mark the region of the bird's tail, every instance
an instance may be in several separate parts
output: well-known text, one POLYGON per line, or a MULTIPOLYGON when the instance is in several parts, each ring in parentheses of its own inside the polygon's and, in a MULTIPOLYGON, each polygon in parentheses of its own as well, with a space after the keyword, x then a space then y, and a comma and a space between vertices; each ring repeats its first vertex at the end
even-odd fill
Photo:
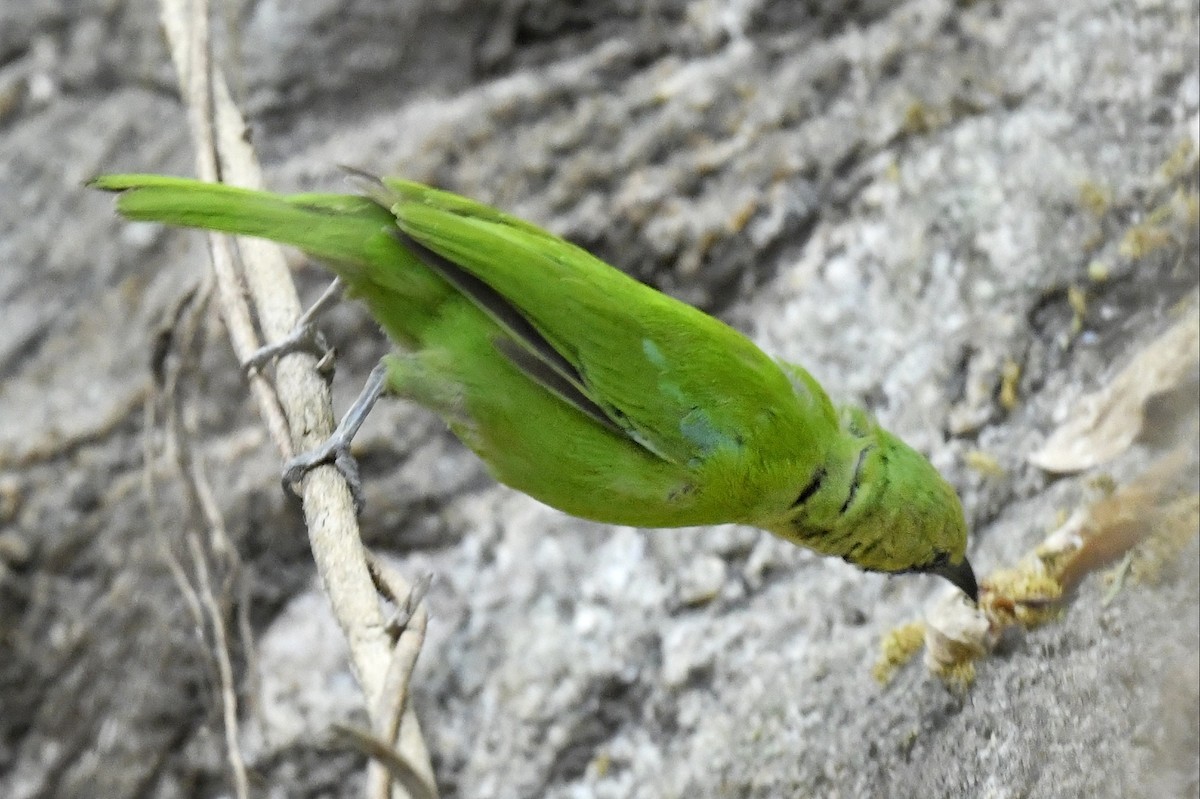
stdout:
POLYGON ((324 262, 346 282, 351 291, 373 306, 381 303, 386 308, 381 319, 389 331, 403 339, 415 338, 421 317, 427 316, 449 289, 446 283, 427 269, 390 234, 397 224, 392 212, 370 197, 341 194, 304 194, 282 195, 177 177, 141 174, 99 176, 88 183, 88 187, 120 193, 116 202, 119 213, 128 219, 223 232, 267 239, 295 247, 324 262), (406 322, 396 315, 400 312, 409 313, 406 322))
POLYGON ((89 187, 121 193, 116 202, 118 211, 129 220, 157 222, 169 225, 204 229, 268 239, 297 247, 315 257, 332 262, 369 262, 373 260, 369 247, 371 241, 386 228, 394 226, 396 222, 390 212, 368 197, 336 194, 310 194, 282 195, 177 177, 133 174, 100 176, 89 183, 89 187))

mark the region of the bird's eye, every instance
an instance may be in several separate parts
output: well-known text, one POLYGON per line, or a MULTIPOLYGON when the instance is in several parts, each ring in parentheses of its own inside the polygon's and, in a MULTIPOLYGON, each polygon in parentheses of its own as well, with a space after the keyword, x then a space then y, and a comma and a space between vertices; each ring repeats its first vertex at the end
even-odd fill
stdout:
POLYGON ((855 408, 845 408, 842 415, 843 424, 845 431, 858 438, 863 438, 867 436, 872 432, 874 425, 869 415, 861 409, 855 408))

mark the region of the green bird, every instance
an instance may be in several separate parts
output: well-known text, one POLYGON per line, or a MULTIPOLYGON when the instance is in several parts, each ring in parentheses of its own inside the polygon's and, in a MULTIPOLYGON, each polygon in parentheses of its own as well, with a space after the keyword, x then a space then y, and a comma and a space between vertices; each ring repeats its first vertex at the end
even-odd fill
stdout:
POLYGON ((955 492, 926 459, 856 408, 837 409, 817 381, 802 367, 773 359, 733 328, 620 272, 583 250, 527 222, 458 195, 399 179, 360 179, 366 194, 275 194, 167 176, 107 175, 90 182, 96 188, 120 193, 116 208, 125 218, 271 239, 295 247, 328 265, 378 321, 398 350, 384 359, 388 390, 436 411, 460 440, 484 461, 498 480, 568 514, 607 523, 654 528, 736 523, 756 526, 801 546, 880 572, 923 572, 944 576, 975 600, 978 586, 965 554, 967 539, 963 509, 955 492))

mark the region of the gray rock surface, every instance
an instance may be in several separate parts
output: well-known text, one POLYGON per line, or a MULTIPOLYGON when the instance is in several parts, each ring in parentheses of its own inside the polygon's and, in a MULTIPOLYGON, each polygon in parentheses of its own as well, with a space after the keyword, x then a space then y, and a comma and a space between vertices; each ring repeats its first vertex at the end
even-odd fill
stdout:
MULTIPOLYGON (((1088 475, 1052 481, 1024 460, 1079 396, 1098 387, 1170 322, 1176 304, 1194 295, 1200 271, 1195 217, 1175 224, 1165 245, 1136 258, 1121 240, 1175 195, 1196 197, 1195 160, 1178 176, 1160 169, 1186 142, 1200 147, 1200 5, 1191 0, 793 3, 761 0, 505 1, 272 0, 223 7, 224 47, 274 188, 338 187, 338 162, 437 183, 540 222, 637 276, 741 326, 769 351, 806 365, 837 398, 860 402, 931 457, 960 490, 973 528, 971 556, 982 572, 1013 563, 1089 495, 1088 475), (1007 413, 995 397, 1005 359, 1021 364, 1020 403, 1007 413), (991 478, 963 465, 975 448, 996 457, 1005 475, 991 478), (1086 287, 1089 307, 1076 333, 1067 288, 1086 287)), ((883 688, 869 674, 881 634, 920 613, 935 587, 927 578, 869 576, 748 529, 645 531, 578 522, 503 488, 424 411, 392 403, 373 416, 361 441, 367 491, 364 533, 408 574, 434 571, 429 638, 419 666, 414 697, 445 797, 1184 797, 1200 790, 1200 558, 1194 540, 1153 585, 1130 585, 1106 606, 1101 580, 1089 579, 1061 622, 1007 640, 964 695, 909 667, 883 688)), ((201 238, 117 222, 108 199, 79 188, 101 170, 187 172, 192 164, 184 119, 150 0, 64 4, 44 0, 0 5, 0 529, 0 795, 15 797, 229 796, 211 667, 163 555, 181 531, 182 487, 162 474, 152 503, 142 489, 143 407, 160 324, 204 268, 201 238)), ((236 601, 260 644, 253 658, 235 650, 256 793, 284 797, 360 795, 362 759, 329 744, 329 722, 362 721, 338 639, 314 590, 304 534, 218 324, 186 391, 190 416, 250 589, 236 601)), ((336 391, 344 404, 386 345, 362 311, 344 305, 324 325, 340 352, 336 391)), ((1176 440, 1196 448, 1194 383, 1157 410, 1151 434, 1108 470, 1123 482, 1176 440)), ((324 277, 308 266, 300 276, 314 296, 324 277)))

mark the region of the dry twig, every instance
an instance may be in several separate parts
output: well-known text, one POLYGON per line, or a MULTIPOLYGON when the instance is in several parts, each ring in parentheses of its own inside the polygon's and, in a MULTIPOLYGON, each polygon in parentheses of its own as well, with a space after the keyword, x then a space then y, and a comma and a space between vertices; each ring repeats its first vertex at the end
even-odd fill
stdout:
MULTIPOLYGON (((416 782, 404 784, 410 796, 437 796, 432 770, 415 715, 401 697, 398 702, 389 694, 393 669, 408 674, 412 667, 393 663, 424 635, 407 638, 403 634, 393 647, 358 532, 351 495, 344 481, 333 467, 318 467, 304 479, 302 497, 311 546, 322 583, 348 641, 353 666, 366 698, 373 726, 384 728, 380 707, 399 707, 397 752, 416 782)), ((161 0, 163 23, 187 108, 197 153, 196 170, 199 178, 253 188, 261 186, 261 171, 246 135, 245 123, 233 103, 222 73, 211 64, 207 3, 202 0, 161 0)), ((212 234, 209 239, 219 307, 237 358, 244 363, 260 344, 235 266, 240 253, 244 277, 265 337, 273 342, 287 335, 300 315, 300 304, 283 256, 276 246, 248 239, 235 246, 229 237, 212 234)), ((284 457, 314 446, 331 432, 333 426, 330 393, 312 355, 296 353, 280 357, 275 369, 275 390, 256 369, 248 375, 250 388, 273 441, 284 457)))
POLYGON ((167 527, 159 512, 154 477, 156 458, 151 432, 158 429, 155 407, 158 401, 165 407, 165 450, 173 456, 173 463, 185 486, 190 513, 184 529, 191 574, 166 542, 162 541, 164 557, 191 614, 199 638, 211 656, 219 692, 230 769, 237 799, 249 799, 249 781, 239 744, 239 718, 237 690, 226 624, 226 611, 232 586, 242 584, 240 561, 228 538, 224 521, 201 462, 190 443, 195 434, 194 426, 187 423, 186 405, 180 390, 180 375, 194 372, 201 345, 200 329, 210 295, 208 284, 184 294, 159 338, 152 364, 157 392, 147 399, 143 446, 144 454, 143 485, 154 529, 164 531, 167 527), (223 567, 223 602, 219 600, 210 572, 209 559, 223 567), (208 535, 202 540, 195 529, 207 529, 208 535))

